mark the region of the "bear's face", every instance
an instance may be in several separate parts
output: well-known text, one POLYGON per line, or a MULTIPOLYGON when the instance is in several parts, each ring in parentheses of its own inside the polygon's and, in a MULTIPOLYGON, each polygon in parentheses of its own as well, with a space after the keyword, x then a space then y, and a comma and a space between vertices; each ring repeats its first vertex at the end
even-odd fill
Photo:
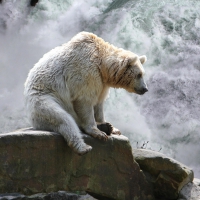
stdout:
POLYGON ((144 69, 142 65, 143 64, 146 62, 146 56, 142 56, 138 57, 139 56, 133 56, 135 57, 130 57, 127 59, 128 61, 124 67, 125 71, 123 79, 127 81, 124 82, 123 88, 127 90, 128 92, 135 93, 141 95, 148 91, 147 85, 146 84, 144 80, 144 69))

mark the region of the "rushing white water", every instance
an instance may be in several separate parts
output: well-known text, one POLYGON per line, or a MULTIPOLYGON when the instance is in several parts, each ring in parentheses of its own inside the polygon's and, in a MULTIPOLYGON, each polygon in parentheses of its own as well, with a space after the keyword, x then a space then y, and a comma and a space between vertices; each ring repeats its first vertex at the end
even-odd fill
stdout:
POLYGON ((83 1, 75 0, 71 1, 61 0, 39 0, 35 7, 30 7, 28 1, 3 0, 0 6, 0 122, 0 132, 5 132, 28 126, 24 109, 23 94, 23 85, 28 72, 42 55, 50 49, 67 41, 74 35, 80 31, 91 31, 112 44, 132 51, 140 55, 147 54, 148 62, 144 65, 149 92, 142 96, 130 94, 122 90, 112 90, 106 104, 106 118, 130 138, 133 148, 138 141, 140 146, 145 141, 150 141, 148 146, 155 150, 162 148, 161 152, 165 153, 193 168, 195 172, 195 176, 200 178, 200 147, 199 143, 200 137, 200 1, 190 0, 179 1, 175 0, 167 0, 163 1, 157 0, 148 1, 142 0, 91 0, 83 1))

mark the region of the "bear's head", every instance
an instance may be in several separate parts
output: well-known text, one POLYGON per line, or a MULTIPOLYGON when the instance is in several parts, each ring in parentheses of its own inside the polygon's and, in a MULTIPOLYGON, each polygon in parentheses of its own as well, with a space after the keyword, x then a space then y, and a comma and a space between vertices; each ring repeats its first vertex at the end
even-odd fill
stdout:
POLYGON ((129 92, 133 92, 137 94, 143 95, 144 93, 148 91, 147 85, 146 84, 144 80, 144 76, 145 72, 143 66, 147 59, 145 55, 141 56, 129 57, 127 63, 124 67, 127 68, 125 73, 124 74, 125 77, 124 77, 127 81, 124 89, 125 89, 129 92))
POLYGON ((143 66, 147 59, 145 55, 141 56, 137 56, 137 55, 131 52, 127 51, 123 51, 118 54, 117 60, 115 57, 115 61, 112 63, 110 73, 112 70, 112 74, 111 77, 109 81, 111 83, 112 87, 119 88, 123 88, 127 90, 129 92, 139 94, 141 95, 148 91, 147 85, 146 84, 144 80, 144 74, 145 72, 143 66))

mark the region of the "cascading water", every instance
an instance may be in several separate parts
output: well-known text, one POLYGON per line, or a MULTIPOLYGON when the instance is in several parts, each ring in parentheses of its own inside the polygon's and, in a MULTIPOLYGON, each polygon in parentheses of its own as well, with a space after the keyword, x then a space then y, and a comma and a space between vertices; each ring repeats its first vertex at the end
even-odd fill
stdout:
POLYGON ((147 54, 148 62, 144 65, 149 92, 142 96, 130 94, 123 90, 111 90, 110 97, 106 103, 106 118, 130 138, 133 147, 136 147, 137 142, 150 141, 148 146, 155 150, 162 148, 162 152, 180 161, 193 168, 195 172, 195 176, 200 178, 200 147, 199 143, 200 137, 200 1, 156 0, 151 1, 139 0, 90 0, 84 1, 74 0, 70 1, 58 0, 39 0, 35 7, 30 7, 30 1, 3 0, 0 6, 0 122, 0 132, 5 132, 29 125, 26 119, 23 100, 23 84, 29 71, 43 54, 54 47, 68 41, 72 36, 81 31, 88 31, 96 34, 116 46, 133 51, 139 55, 147 54))

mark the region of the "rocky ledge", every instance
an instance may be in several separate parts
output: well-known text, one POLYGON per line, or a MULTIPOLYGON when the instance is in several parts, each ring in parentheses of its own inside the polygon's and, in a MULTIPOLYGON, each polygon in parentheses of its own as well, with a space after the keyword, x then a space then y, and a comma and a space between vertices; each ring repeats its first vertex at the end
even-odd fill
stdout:
POLYGON ((193 171, 186 166, 179 162, 173 159, 168 157, 161 153, 153 151, 142 149, 134 149, 133 152, 134 157, 136 161, 140 166, 148 180, 152 185, 154 192, 155 196, 158 198, 173 199, 177 199, 179 195, 180 190, 188 183, 193 181, 194 176, 193 171))
MULTIPOLYGON (((116 136, 112 135, 107 142, 100 141, 84 134, 84 141, 93 147, 92 151, 83 156, 76 155, 67 145, 62 136, 56 133, 44 131, 36 131, 30 128, 28 129, 23 129, 10 133, 0 135, 0 193, 13 193, 20 193, 27 196, 21 198, 26 199, 37 193, 47 193, 48 198, 44 194, 44 199, 50 199, 52 192, 56 192, 62 190, 77 193, 83 191, 88 193, 97 199, 110 200, 114 199, 121 200, 146 200, 163 199, 168 200, 181 198, 180 200, 186 198, 185 192, 195 186, 190 184, 193 180, 193 172, 189 168, 174 160, 167 157, 162 154, 146 150, 133 149, 133 153, 128 139, 124 136, 116 136), (185 189, 181 191, 184 186, 185 189)), ((6 194, 0 197, 6 199, 6 194)), ((62 197, 55 199, 66 199, 62 197)), ((77 196, 73 198, 80 199, 77 196)), ((62 195, 67 195, 63 192, 62 195)))

